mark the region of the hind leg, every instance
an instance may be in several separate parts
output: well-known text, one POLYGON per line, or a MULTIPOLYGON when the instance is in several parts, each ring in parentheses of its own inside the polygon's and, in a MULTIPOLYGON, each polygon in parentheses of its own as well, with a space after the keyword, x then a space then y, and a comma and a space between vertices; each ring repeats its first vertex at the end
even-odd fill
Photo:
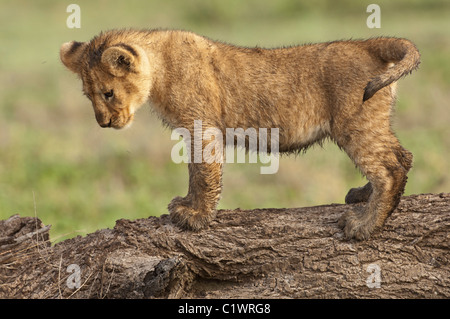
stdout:
MULTIPOLYGON (((369 181, 365 186, 361 187, 355 188, 350 189, 345 198, 345 204, 351 204, 363 202, 367 202, 372 194, 373 189, 372 185, 369 181)), ((395 154, 399 162, 406 171, 407 173, 411 169, 412 165, 412 160, 413 156, 409 151, 405 149, 399 144, 395 147, 396 151, 395 154)))
POLYGON ((366 240, 377 229, 382 227, 386 219, 393 211, 397 206, 404 189, 407 179, 406 175, 411 165, 412 159, 412 155, 401 146, 395 136, 388 130, 385 132, 375 132, 369 129, 366 133, 358 132, 357 138, 353 139, 349 138, 343 147, 369 181, 370 185, 362 188, 367 196, 368 190, 372 189, 371 193, 368 197, 368 202, 364 207, 360 207, 361 211, 349 211, 340 220, 339 225, 343 228, 346 238, 355 238, 359 240, 366 240))

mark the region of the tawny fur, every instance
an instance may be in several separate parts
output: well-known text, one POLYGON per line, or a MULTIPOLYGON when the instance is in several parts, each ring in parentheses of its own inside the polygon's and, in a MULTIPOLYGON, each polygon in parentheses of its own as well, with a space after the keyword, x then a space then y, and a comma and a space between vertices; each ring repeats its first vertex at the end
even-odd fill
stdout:
MULTIPOLYGON (((391 130, 390 119, 395 98, 396 80, 417 68, 420 57, 416 47, 409 40, 394 38, 377 38, 355 41, 339 41, 275 49, 245 48, 214 41, 190 32, 161 30, 115 30, 102 33, 88 42, 71 42, 63 44, 60 51, 61 59, 67 68, 79 75, 83 82, 83 91, 92 102, 98 124, 103 127, 121 128, 131 123, 137 109, 148 99, 164 123, 171 128, 185 127, 193 133, 194 120, 202 120, 204 130, 211 127, 218 128, 225 134, 225 128, 279 128, 279 152, 297 152, 328 137, 345 151, 370 182, 364 187, 350 190, 346 198, 348 203, 368 201, 361 211, 350 211, 342 217, 340 223, 347 238, 367 239, 374 230, 381 228, 385 220, 397 206, 406 184, 406 175, 412 164, 412 154, 403 148, 391 130)), ((173 221, 181 227, 194 230, 205 228, 214 216, 221 191, 222 163, 189 163, 189 188, 187 196, 174 198, 168 207, 173 221)))

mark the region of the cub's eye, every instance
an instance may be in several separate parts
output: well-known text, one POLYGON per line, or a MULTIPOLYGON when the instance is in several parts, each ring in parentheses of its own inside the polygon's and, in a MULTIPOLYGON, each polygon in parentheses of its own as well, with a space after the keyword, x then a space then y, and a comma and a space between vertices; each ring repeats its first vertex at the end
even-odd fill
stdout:
POLYGON ((107 100, 111 99, 114 95, 114 93, 112 89, 111 90, 105 93, 104 94, 105 99, 107 100))

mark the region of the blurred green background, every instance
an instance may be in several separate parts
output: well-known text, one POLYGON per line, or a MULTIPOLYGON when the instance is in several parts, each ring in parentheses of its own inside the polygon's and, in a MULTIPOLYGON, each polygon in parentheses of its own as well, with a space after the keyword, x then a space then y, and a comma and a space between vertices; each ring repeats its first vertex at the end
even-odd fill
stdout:
MULTIPOLYGON (((450 192, 450 2, 446 0, 376 1, 381 9, 381 29, 370 29, 366 26, 367 6, 374 1, 289 1, 236 0, 218 1, 182 0, 145 1, 61 1, 1 0, 0 6, 0 218, 5 219, 14 214, 40 217, 45 224, 52 224, 51 239, 57 241, 112 226, 118 218, 134 219, 167 213, 167 205, 174 196, 185 195, 188 181, 187 164, 173 164, 169 154, 175 143, 146 105, 140 110, 132 127, 123 131, 102 129, 97 125, 90 103, 81 93, 81 81, 63 67, 59 60, 59 46, 69 40, 87 41, 102 30, 125 27, 186 29, 216 39, 240 45, 269 47, 354 38, 363 38, 383 35, 409 38, 416 43, 422 55, 422 63, 418 71, 400 81, 394 127, 403 145, 415 155, 414 167, 410 173, 406 193, 450 192), (81 29, 67 28, 67 5, 77 3, 81 9, 81 29)), ((342 202, 349 188, 366 183, 346 155, 331 143, 326 143, 323 149, 316 147, 301 156, 281 157, 279 173, 272 175, 260 175, 260 164, 225 164, 223 194, 219 208, 297 207, 342 202)))

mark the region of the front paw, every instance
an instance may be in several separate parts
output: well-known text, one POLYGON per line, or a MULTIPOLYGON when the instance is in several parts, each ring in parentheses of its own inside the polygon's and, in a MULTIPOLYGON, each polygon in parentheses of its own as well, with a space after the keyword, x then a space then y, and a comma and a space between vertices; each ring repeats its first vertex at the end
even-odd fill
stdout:
POLYGON ((196 231, 206 228, 214 217, 215 211, 210 212, 206 211, 201 211, 193 209, 190 201, 180 197, 175 197, 171 202, 168 207, 170 214, 171 221, 182 229, 196 231))
POLYGON ((339 227, 343 229, 346 239, 350 239, 354 238, 357 240, 367 240, 376 228, 375 222, 373 220, 366 212, 356 212, 351 210, 344 214, 340 219, 338 223, 339 227))

